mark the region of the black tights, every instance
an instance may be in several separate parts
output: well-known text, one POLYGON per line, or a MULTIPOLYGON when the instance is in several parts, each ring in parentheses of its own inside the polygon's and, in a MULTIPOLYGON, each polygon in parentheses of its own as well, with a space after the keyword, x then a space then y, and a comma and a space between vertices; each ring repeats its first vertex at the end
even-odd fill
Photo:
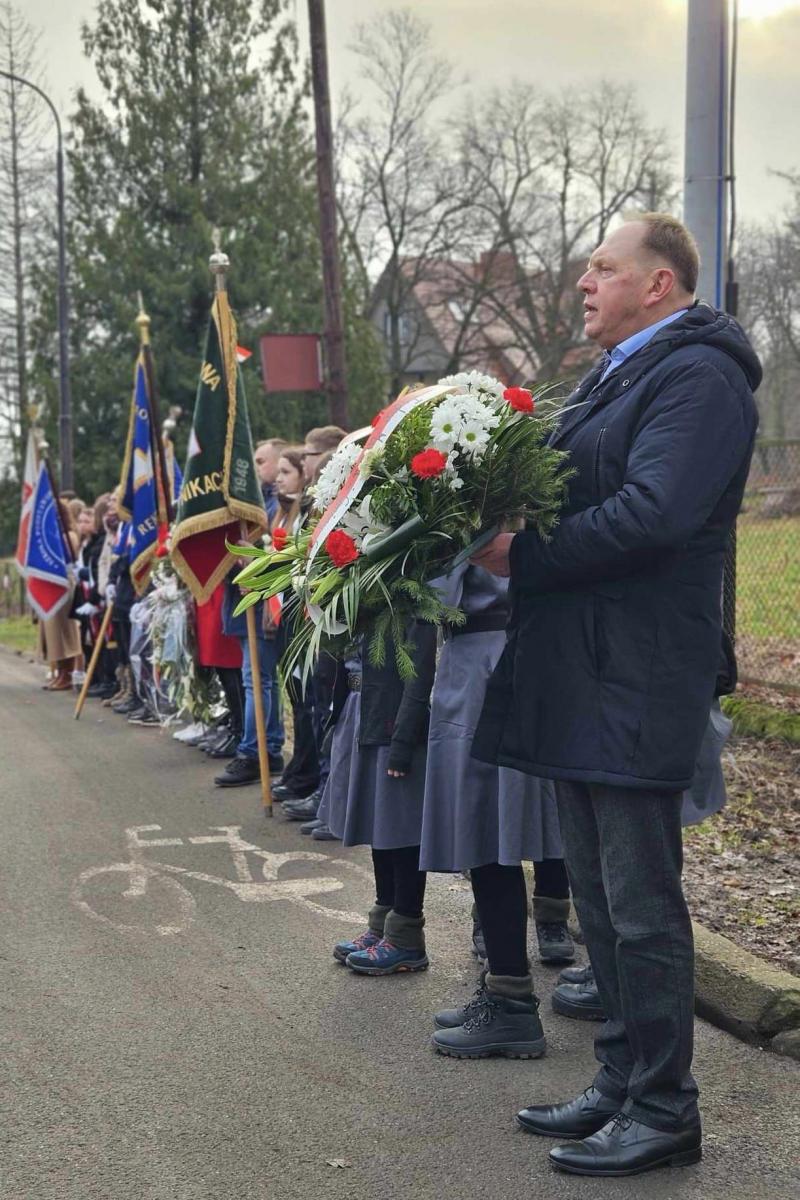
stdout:
POLYGON ((523 866, 504 866, 497 863, 471 869, 470 875, 476 907, 486 946, 489 970, 493 975, 525 976, 529 974, 527 943, 528 901, 523 866))
MULTIPOLYGON (((529 973, 527 947, 528 900, 523 866, 505 866, 498 864, 490 864, 470 870, 473 892, 479 920, 483 932, 490 971, 494 975, 525 976, 529 973)), ((570 895, 568 879, 563 859, 546 859, 534 863, 535 895, 566 899, 570 895)))
POLYGON ((378 905, 388 907, 400 915, 415 918, 422 917, 427 874, 419 869, 419 845, 388 850, 371 849, 376 886, 376 901, 378 905))
POLYGON ((560 899, 569 899, 570 895, 569 883, 564 858, 551 858, 534 862, 534 895, 560 899))

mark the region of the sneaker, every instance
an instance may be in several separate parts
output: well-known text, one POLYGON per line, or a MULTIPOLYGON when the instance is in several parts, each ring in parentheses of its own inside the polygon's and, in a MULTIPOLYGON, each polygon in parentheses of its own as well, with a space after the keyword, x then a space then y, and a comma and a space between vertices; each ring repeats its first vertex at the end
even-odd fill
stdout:
POLYGON ((569 933, 566 921, 539 921, 535 923, 540 960, 545 963, 573 962, 575 955, 575 949, 573 941, 569 933))
POLYGON ((465 1005, 459 1008, 441 1010, 434 1015, 434 1024, 437 1029, 447 1029, 458 1028, 480 1011, 486 991, 485 979, 483 975, 481 980, 472 997, 465 1005))
POLYGON ((336 944, 333 950, 333 956, 339 963, 344 963, 350 954, 369 949, 381 940, 380 935, 368 929, 352 941, 343 941, 336 944))
POLYGON ((112 711, 119 715, 126 716, 142 707, 142 703, 137 696, 131 696, 126 700, 117 704, 112 704, 112 711))
POLYGON ((430 962, 424 950, 411 950, 398 947, 384 937, 367 949, 354 952, 346 956, 346 965, 355 972, 374 976, 426 970, 430 962))
POLYGON ((546 1043, 543 1029, 538 1014, 538 1001, 534 998, 519 1000, 499 995, 486 989, 483 997, 472 1016, 459 1028, 439 1029, 431 1039, 435 1050, 447 1056, 472 1059, 499 1056, 510 1058, 539 1058, 545 1053, 546 1043))
POLYGON ((215 785, 219 787, 234 787, 259 782, 260 774, 258 760, 236 755, 227 765, 223 772, 214 778, 215 785))
POLYGON ((148 706, 140 701, 135 708, 125 714, 128 721, 137 720, 144 716, 150 711, 148 706))

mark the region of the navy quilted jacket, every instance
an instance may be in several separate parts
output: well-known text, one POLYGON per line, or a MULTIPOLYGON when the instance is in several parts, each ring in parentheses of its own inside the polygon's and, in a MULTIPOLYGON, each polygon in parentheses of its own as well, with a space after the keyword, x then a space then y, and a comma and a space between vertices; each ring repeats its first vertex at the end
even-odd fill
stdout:
POLYGON ((742 499, 758 422, 753 393, 762 376, 758 359, 737 321, 701 302, 660 332, 599 384, 600 363, 574 391, 552 443, 569 452, 577 472, 562 519, 549 543, 530 530, 514 537, 511 554, 514 607, 507 647, 489 684, 483 714, 473 744, 473 756, 540 776, 677 792, 690 785, 713 694, 720 654, 722 572, 727 541, 742 499))

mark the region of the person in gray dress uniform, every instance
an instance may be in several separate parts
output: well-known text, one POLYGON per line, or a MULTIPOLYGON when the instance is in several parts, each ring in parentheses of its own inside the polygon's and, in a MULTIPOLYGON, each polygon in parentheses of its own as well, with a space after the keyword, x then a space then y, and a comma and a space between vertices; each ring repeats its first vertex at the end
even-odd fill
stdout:
POLYGON ((488 969, 474 1000, 466 1008, 437 1013, 434 1047, 442 1053, 468 1058, 497 1054, 513 1057, 539 1057, 546 1047, 533 991, 527 947, 528 900, 522 861, 534 861, 536 876, 534 913, 544 945, 548 937, 553 959, 569 962, 574 953, 565 922, 569 909, 569 887, 564 865, 553 784, 510 769, 489 766, 470 758, 472 735, 483 705, 485 686, 503 650, 508 612, 507 582, 466 563, 437 584, 446 602, 465 611, 467 624, 453 627, 442 648, 433 687, 420 856, 422 870, 470 873, 477 915, 485 943, 488 969))
POLYGON ((367 929, 355 939, 336 944, 333 957, 358 973, 378 976, 426 969, 429 962, 425 949, 423 904, 427 874, 420 868, 419 853, 425 778, 425 750, 428 727, 428 701, 435 662, 436 633, 433 626, 414 626, 416 679, 405 689, 395 668, 393 647, 387 647, 386 664, 380 668, 372 667, 365 653, 344 663, 334 690, 331 768, 320 810, 332 833, 347 846, 366 845, 371 846, 377 898, 368 915, 367 929))

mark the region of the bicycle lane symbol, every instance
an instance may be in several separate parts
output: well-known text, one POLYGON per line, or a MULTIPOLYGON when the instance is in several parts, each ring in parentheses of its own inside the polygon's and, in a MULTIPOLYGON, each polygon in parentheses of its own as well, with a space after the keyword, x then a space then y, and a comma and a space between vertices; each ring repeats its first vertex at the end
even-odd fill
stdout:
POLYGON ((244 902, 288 901, 316 914, 337 920, 363 924, 363 914, 332 908, 311 898, 337 892, 345 887, 344 881, 331 875, 280 877, 281 868, 298 863, 343 867, 361 879, 368 879, 368 873, 358 864, 308 851, 273 853, 243 839, 240 826, 211 826, 211 835, 165 838, 142 838, 140 834, 161 833, 161 825, 143 825, 127 828, 125 834, 129 860, 86 869, 78 876, 71 891, 70 899, 78 909, 94 919, 119 931, 140 933, 149 930, 166 937, 178 935, 189 928, 196 916, 197 904, 192 892, 173 876, 226 888, 244 902), (144 857, 145 850, 154 847, 227 844, 231 852, 235 880, 221 877, 144 857), (159 891, 159 907, 165 899, 170 911, 155 918, 149 915, 149 908, 140 902, 141 916, 137 916, 136 900, 143 902, 152 891, 159 891), (119 907, 120 898, 134 921, 113 919, 102 911, 102 907, 119 907), (261 859, 260 878, 254 877, 249 858, 261 859))

